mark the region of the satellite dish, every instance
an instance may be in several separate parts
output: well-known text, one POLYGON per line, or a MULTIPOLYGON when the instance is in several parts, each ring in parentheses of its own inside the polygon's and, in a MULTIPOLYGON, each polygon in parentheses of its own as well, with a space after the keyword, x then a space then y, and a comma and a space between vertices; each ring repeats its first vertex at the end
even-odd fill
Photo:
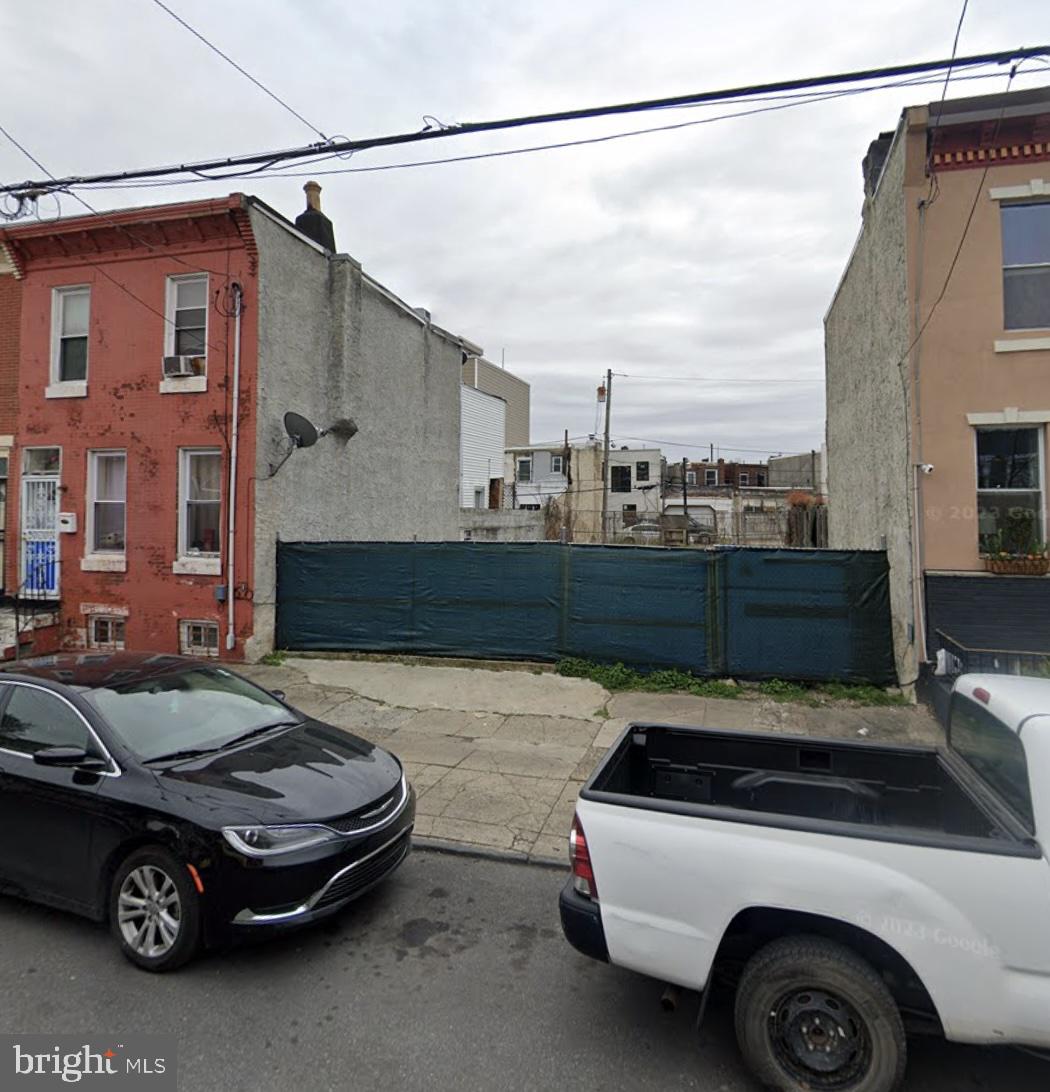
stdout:
POLYGON ((314 445, 319 437, 319 432, 311 422, 302 415, 289 411, 284 416, 284 428, 296 447, 306 448, 314 445))

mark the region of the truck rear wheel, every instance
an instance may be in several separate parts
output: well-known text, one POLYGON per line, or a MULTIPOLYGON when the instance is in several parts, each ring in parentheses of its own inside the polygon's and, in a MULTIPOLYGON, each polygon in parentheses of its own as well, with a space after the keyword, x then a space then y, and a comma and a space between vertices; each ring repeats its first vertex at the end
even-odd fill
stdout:
POLYGON ((884 982, 868 963, 840 944, 816 936, 786 938, 769 943, 751 958, 738 985, 735 1006, 736 1035, 743 1057, 756 1076, 768 1086, 786 1092, 893 1092, 902 1081, 906 1060, 906 1043, 900 1013, 884 982))

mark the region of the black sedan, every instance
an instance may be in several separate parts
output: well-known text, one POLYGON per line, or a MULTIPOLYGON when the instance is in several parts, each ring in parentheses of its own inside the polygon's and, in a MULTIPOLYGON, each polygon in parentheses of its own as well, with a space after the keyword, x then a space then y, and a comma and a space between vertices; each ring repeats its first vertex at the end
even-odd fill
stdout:
POLYGON ((362 739, 308 717, 221 664, 167 655, 119 653, 52 656, 8 666, 0 675, 0 890, 107 921, 126 957, 153 972, 173 969, 190 959, 202 944, 218 944, 238 932, 294 926, 332 914, 393 871, 409 852, 415 796, 396 757, 362 739))

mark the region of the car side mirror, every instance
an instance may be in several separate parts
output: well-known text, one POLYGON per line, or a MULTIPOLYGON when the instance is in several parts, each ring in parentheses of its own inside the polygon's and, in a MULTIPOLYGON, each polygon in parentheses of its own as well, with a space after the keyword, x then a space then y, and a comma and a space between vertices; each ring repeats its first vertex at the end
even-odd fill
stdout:
POLYGON ((34 763, 47 767, 74 768, 89 771, 98 771, 105 770, 108 765, 104 759, 96 755, 89 754, 84 748, 73 746, 54 746, 38 749, 33 755, 34 763))
POLYGON ((286 694, 284 690, 278 689, 272 689, 270 692, 272 696, 283 702, 286 698, 286 694))

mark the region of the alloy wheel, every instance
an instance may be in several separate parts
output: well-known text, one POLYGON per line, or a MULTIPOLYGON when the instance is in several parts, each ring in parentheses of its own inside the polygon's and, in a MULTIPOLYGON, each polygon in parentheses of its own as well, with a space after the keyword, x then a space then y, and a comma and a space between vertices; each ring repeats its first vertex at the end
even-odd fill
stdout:
POLYGON ((175 882, 164 870, 154 865, 143 864, 128 873, 121 886, 118 897, 118 922, 122 936, 130 948, 141 956, 152 959, 166 955, 177 942, 181 926, 181 903, 175 882))

